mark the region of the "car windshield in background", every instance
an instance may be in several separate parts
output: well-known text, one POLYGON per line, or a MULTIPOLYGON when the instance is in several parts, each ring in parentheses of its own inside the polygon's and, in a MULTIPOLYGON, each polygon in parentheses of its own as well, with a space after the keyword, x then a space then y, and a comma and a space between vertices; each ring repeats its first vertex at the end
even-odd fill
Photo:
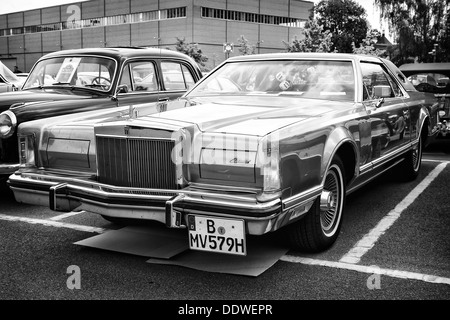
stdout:
POLYGON ((408 78, 418 91, 429 92, 435 92, 442 91, 442 89, 446 89, 450 94, 450 84, 449 77, 443 74, 437 73, 417 73, 408 77, 408 78))
POLYGON ((69 57, 66 56, 62 57, 47 59, 39 62, 33 69, 24 85, 23 89, 27 89, 45 86, 66 86, 85 87, 103 91, 107 91, 110 89, 112 80, 114 76, 116 65, 115 61, 111 59, 99 57, 92 57, 78 56, 69 57))
POLYGON ((222 94, 232 95, 253 94, 266 94, 299 96, 308 98, 332 100, 355 101, 355 83, 353 66, 351 62, 341 61, 297 60, 274 60, 272 61, 244 61, 227 63, 210 75, 195 88, 188 96, 196 96, 222 94))

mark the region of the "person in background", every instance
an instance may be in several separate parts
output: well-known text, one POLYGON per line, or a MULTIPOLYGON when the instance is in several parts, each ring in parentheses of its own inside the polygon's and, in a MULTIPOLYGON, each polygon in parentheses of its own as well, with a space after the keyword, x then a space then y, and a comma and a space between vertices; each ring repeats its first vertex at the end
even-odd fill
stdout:
POLYGON ((19 69, 18 68, 17 66, 14 66, 14 71, 12 72, 17 73, 21 73, 23 72, 19 69))

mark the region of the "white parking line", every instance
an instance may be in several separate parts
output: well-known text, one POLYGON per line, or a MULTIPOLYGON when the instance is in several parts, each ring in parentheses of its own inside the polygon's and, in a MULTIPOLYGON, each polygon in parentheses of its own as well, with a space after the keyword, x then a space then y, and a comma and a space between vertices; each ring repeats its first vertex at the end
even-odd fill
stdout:
POLYGON ((58 221, 66 218, 69 217, 76 215, 77 215, 84 212, 85 211, 80 211, 78 212, 70 212, 66 213, 50 218, 50 220, 54 221, 58 221))
MULTIPOLYGON (((364 273, 384 275, 397 278, 419 280, 431 283, 442 284, 450 284, 450 278, 403 271, 364 266, 340 262, 321 260, 287 255, 283 255, 279 260, 292 263, 298 263, 308 265, 316 265, 351 270, 364 273)), ((13 216, 0 214, 0 220, 11 221, 16 221, 34 224, 39 224, 47 226, 67 228, 79 231, 98 233, 100 234, 109 231, 109 229, 79 225, 48 220, 13 216)))
POLYGON ((422 159, 422 161, 427 162, 435 162, 449 164, 450 162, 450 161, 446 160, 429 159, 428 159, 422 159))
POLYGON ((367 266, 357 265, 352 263, 334 262, 330 261, 307 258, 286 255, 280 258, 280 260, 287 262, 304 264, 307 265, 315 265, 335 268, 351 270, 364 273, 384 275, 396 278, 417 280, 437 284, 445 284, 450 285, 450 278, 405 271, 396 270, 381 268, 374 266, 367 266))
POLYGON ((403 211, 413 202, 443 170, 446 167, 447 163, 441 163, 434 168, 426 177, 392 210, 368 233, 347 253, 340 259, 340 262, 354 264, 359 263, 361 257, 371 249, 382 235, 389 229, 400 216, 403 211))
POLYGON ((109 229, 80 225, 60 222, 42 219, 29 218, 25 217, 10 216, 8 215, 0 214, 0 220, 13 221, 17 221, 24 222, 32 224, 39 224, 47 226, 67 228, 79 231, 98 233, 103 233, 109 229))

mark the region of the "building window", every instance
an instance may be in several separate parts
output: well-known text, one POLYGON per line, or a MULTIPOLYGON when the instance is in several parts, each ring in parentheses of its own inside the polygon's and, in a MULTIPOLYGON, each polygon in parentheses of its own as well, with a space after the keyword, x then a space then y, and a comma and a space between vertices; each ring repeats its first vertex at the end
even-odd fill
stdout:
POLYGON ((75 20, 65 21, 58 23, 22 27, 18 28, 0 29, 0 36, 6 36, 27 33, 32 33, 52 31, 59 31, 69 29, 89 28, 89 27, 117 25, 131 23, 136 23, 157 20, 173 19, 186 17, 186 7, 180 7, 178 8, 173 8, 161 10, 157 10, 137 13, 117 15, 104 17, 92 18, 80 20, 75 20))
POLYGON ((234 21, 239 21, 266 24, 276 25, 290 27, 304 27, 305 19, 292 18, 288 17, 276 16, 260 14, 244 12, 235 11, 231 10, 219 9, 205 7, 201 7, 201 18, 207 18, 220 19, 234 21))

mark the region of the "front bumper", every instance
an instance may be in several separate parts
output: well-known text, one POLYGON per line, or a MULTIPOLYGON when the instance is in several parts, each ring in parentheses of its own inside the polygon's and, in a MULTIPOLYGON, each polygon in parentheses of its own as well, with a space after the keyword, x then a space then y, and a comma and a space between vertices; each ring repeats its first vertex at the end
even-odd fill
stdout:
POLYGON ((110 217, 150 220, 161 222, 172 228, 184 228, 187 224, 187 215, 190 214, 229 218, 242 219, 246 222, 246 233, 250 234, 259 235, 274 231, 291 222, 298 219, 309 211, 314 201, 320 194, 322 190, 318 188, 290 198, 283 201, 279 198, 266 202, 257 202, 256 193, 211 191, 188 188, 177 190, 143 189, 137 188, 119 187, 98 183, 90 180, 48 175, 44 173, 23 173, 17 172, 9 177, 8 183, 14 194, 17 201, 30 204, 49 206, 52 210, 59 211, 83 210, 110 217))

